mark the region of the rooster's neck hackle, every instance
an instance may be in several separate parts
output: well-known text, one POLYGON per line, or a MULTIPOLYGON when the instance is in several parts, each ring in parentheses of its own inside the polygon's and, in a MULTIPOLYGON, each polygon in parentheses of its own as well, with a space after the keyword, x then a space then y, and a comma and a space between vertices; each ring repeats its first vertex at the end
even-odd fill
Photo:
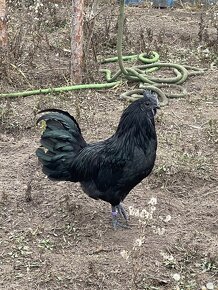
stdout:
POLYGON ((136 102, 134 103, 127 108, 123 113, 120 120, 118 127, 115 134, 119 137, 123 137, 126 136, 126 138, 139 138, 143 143, 143 139, 152 138, 156 138, 155 128, 154 117, 152 110, 142 110, 140 103, 136 102))

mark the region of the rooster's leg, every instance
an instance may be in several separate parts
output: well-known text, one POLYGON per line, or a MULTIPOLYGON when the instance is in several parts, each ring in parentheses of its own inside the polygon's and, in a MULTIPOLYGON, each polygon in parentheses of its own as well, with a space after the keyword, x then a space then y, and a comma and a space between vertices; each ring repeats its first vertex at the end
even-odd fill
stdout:
POLYGON ((120 226, 120 227, 124 227, 127 228, 128 226, 127 227, 128 222, 128 218, 127 214, 125 210, 121 204, 120 204, 116 206, 112 206, 112 220, 113 228, 115 229, 120 226), (118 216, 118 214, 125 219, 126 223, 126 225, 119 222, 118 219, 117 214, 118 216))
POLYGON ((121 205, 123 204, 120 204, 115 207, 122 218, 123 217, 126 221, 127 223, 128 221, 128 216, 123 206, 121 205))

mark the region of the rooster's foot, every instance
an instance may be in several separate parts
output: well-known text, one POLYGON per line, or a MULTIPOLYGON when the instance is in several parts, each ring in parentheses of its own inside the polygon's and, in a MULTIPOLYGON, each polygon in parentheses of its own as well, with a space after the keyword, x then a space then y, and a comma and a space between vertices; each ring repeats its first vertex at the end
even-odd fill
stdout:
POLYGON ((125 210, 121 204, 120 204, 116 206, 112 206, 112 224, 114 229, 117 229, 119 227, 128 228, 128 216, 125 210), (126 223, 127 224, 122 224, 122 223, 118 221, 118 216, 117 216, 118 214, 125 219, 126 223))

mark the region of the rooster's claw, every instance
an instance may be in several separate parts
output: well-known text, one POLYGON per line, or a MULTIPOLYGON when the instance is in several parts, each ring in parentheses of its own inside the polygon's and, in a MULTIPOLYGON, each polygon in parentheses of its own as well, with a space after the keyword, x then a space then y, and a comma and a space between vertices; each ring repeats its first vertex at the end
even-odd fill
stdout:
POLYGON ((112 224, 114 229, 117 229, 118 227, 129 228, 128 225, 128 216, 125 210, 121 204, 120 204, 116 206, 112 206, 112 224), (118 217, 117 216, 118 214, 125 219, 126 223, 127 224, 123 224, 118 221, 118 217))

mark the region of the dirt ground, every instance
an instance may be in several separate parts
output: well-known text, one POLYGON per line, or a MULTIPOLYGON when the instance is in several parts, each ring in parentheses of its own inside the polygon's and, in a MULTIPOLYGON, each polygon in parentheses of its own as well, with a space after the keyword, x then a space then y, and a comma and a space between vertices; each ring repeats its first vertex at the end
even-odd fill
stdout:
MULTIPOLYGON (((160 110, 156 119, 158 142, 157 160, 152 174, 131 191, 124 203, 130 214, 130 228, 113 231, 110 216, 110 206, 104 202, 92 200, 85 195, 78 184, 49 181, 42 173, 34 152, 39 145, 40 129, 35 127, 35 115, 38 110, 53 107, 67 110, 77 118, 85 138, 88 142, 107 138, 114 132, 125 104, 119 98, 120 93, 138 85, 125 83, 121 86, 110 90, 90 90, 76 91, 59 95, 43 95, 0 100, 0 149, 1 155, 0 178, 0 288, 5 290, 60 289, 117 289, 181 290, 218 289, 218 123, 217 119, 218 95, 218 86, 216 31, 208 11, 204 15, 204 22, 200 21, 201 9, 184 7, 168 10, 143 6, 126 8, 127 21, 124 40, 124 53, 131 53, 151 49, 159 51, 161 61, 174 62, 208 68, 205 74, 191 77, 184 84, 189 94, 186 98, 170 99, 169 104, 160 110)), ((58 4, 59 8, 49 14, 49 6, 40 12, 41 22, 33 17, 36 11, 25 6, 10 7, 9 35, 10 39, 10 64, 0 67, 0 93, 44 87, 55 87, 68 84, 70 55, 65 49, 70 49, 69 24, 69 6, 58 4)), ((84 82, 104 81, 99 72, 89 73, 99 69, 92 57, 94 53, 101 58, 116 53, 114 40, 116 28, 117 7, 103 12, 97 18, 92 41, 93 45, 86 54, 92 59, 87 61, 84 82)))

